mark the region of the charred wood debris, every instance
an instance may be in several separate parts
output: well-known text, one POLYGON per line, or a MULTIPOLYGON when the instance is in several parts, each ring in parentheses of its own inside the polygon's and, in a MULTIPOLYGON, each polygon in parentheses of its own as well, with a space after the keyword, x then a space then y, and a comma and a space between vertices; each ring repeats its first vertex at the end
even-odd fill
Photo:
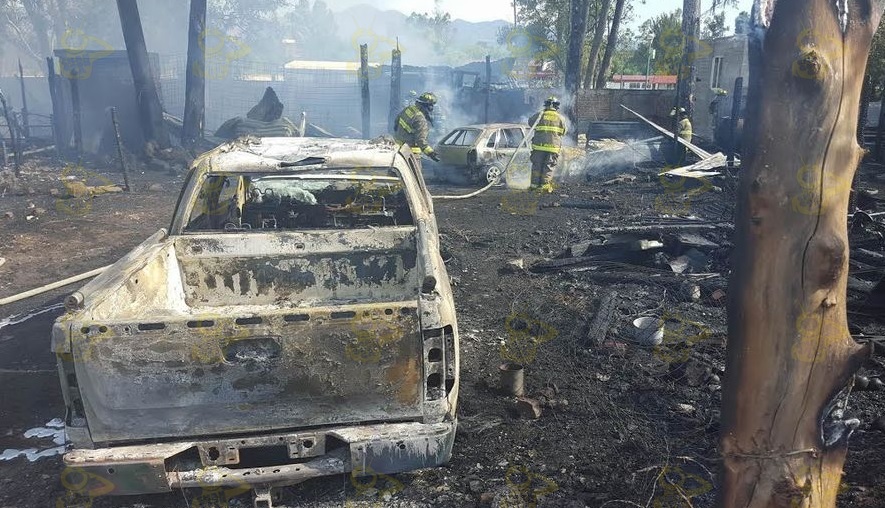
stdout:
MULTIPOLYGON (((728 282, 739 168, 720 168, 720 176, 682 179, 661 174, 661 187, 651 172, 591 178, 590 185, 602 189, 598 199, 579 201, 569 199, 539 204, 540 208, 574 208, 598 215, 604 225, 582 231, 580 240, 564 246, 560 253, 529 265, 522 259, 510 261, 501 272, 525 271, 536 276, 558 276, 578 284, 599 287, 594 313, 588 317, 582 333, 588 346, 616 351, 631 348, 652 349, 656 356, 669 359, 670 374, 692 386, 710 385, 718 391, 724 371, 724 346, 728 336, 724 318, 728 295, 728 282), (643 344, 639 332, 624 316, 640 315, 657 317, 663 329, 663 340, 643 344), (633 296, 643 287, 663 289, 664 303, 641 301, 633 296), (652 213, 646 205, 642 213, 623 213, 632 197, 637 201, 655 201, 652 213), (678 192, 673 192, 663 179, 678 180, 678 192), (720 351, 710 355, 697 345, 701 342, 720 351), (711 316, 710 322, 705 322, 697 316, 711 316), (714 315, 705 311, 719 309, 714 315)), ((852 191, 848 219, 850 246, 850 272, 848 286, 849 330, 858 343, 873 343, 873 355, 855 378, 854 390, 885 391, 885 325, 885 197, 878 192, 884 179, 881 165, 867 161, 860 166, 852 191)), ((885 433, 885 416, 880 416, 871 426, 885 433)), ((800 204, 795 212, 809 211, 800 204)))

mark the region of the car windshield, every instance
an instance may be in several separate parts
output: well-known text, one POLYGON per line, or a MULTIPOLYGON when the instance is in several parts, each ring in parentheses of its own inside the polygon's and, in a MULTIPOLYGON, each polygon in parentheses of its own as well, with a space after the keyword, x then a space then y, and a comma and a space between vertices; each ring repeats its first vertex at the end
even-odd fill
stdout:
POLYGON ((476 141, 480 135, 480 131, 475 129, 457 129, 449 134, 442 140, 441 144, 447 146, 472 146, 476 141))
POLYGON ((391 170, 359 170, 334 172, 285 174, 209 174, 202 182, 196 202, 184 231, 188 233, 205 232, 226 232, 325 229, 354 229, 413 225, 414 221, 402 180, 391 170))

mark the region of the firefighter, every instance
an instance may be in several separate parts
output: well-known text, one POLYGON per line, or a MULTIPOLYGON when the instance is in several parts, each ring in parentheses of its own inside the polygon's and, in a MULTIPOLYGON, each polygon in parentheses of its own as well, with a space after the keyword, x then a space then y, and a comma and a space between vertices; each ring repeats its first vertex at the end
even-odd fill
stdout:
MULTIPOLYGON (((691 142, 693 135, 693 128, 690 119, 688 118, 686 110, 683 108, 679 108, 678 127, 678 136, 686 141, 691 142)), ((673 109, 670 114, 671 117, 675 117, 677 113, 675 109, 673 109)))
MULTIPOLYGON (((693 127, 685 109, 679 107, 677 129, 678 137, 690 143, 692 141, 693 133, 693 127)), ((675 155, 678 164, 684 164, 687 153, 686 148, 682 143, 677 142, 675 148, 675 155)), ((674 107, 670 114, 671 117, 677 117, 677 111, 674 107)))
POLYGON ((560 101, 555 97, 548 97, 544 103, 544 110, 533 115, 529 120, 529 125, 534 127, 537 123, 532 141, 532 148, 531 157, 532 167, 531 184, 532 188, 549 193, 553 193, 553 173, 558 161, 563 137, 566 133, 565 122, 559 113, 560 101))
POLYGON ((432 124, 432 113, 437 100, 433 93, 427 92, 418 97, 413 105, 406 107, 397 118, 394 131, 394 138, 400 145, 407 143, 411 148, 413 153, 419 156, 423 154, 435 161, 439 162, 440 158, 428 143, 428 138, 432 124))

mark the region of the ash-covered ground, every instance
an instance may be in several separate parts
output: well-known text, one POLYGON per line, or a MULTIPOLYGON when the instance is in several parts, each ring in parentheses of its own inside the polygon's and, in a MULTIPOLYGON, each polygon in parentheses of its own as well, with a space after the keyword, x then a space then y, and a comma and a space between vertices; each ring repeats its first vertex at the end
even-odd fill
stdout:
MULTIPOLYGON (((453 280, 461 337, 461 384, 458 434, 452 461, 443 468, 356 480, 340 475, 281 490, 278 505, 307 507, 368 506, 710 507, 714 503, 718 467, 719 410, 727 333, 725 308, 735 179, 715 178, 705 184, 663 185, 653 168, 562 185, 555 194, 538 198, 497 187, 474 199, 435 203, 449 273, 453 280), (525 363, 526 396, 539 404, 541 418, 532 419, 498 388, 498 366, 515 358, 525 363), (644 315, 666 319, 664 344, 654 349, 635 344, 633 320, 644 315)), ((0 296, 5 296, 112 263, 161 227, 168 227, 183 177, 147 171, 133 176, 133 193, 102 194, 75 208, 49 190, 62 190, 60 166, 44 161, 28 163, 21 180, 0 187, 3 240, 0 244, 0 296)), ((49 353, 49 331, 62 297, 77 287, 73 286, 3 308, 0 317, 20 316, 0 324, 0 450, 54 449, 51 432, 28 432, 64 416, 53 356, 49 353), (31 312, 53 308, 27 319, 31 312)), ((26 456, 0 461, 0 507, 93 506, 99 508, 212 506, 252 506, 249 494, 197 490, 128 498, 81 498, 76 505, 67 497, 59 455, 29 461, 26 456)), ((885 391, 855 391, 849 412, 863 421, 851 441, 839 506, 878 507, 885 496, 885 435, 872 424, 885 413, 885 391)), ((874 313, 852 312, 853 333, 881 337, 882 327, 874 313)), ((881 239, 869 225, 854 232, 851 239, 881 253, 881 239)), ((873 196, 884 187, 872 167, 862 173, 858 184, 873 196)), ((883 267, 856 266, 852 275, 868 282, 881 278, 883 267)), ((882 362, 874 357, 861 374, 874 377, 885 374, 882 362)), ((434 194, 462 194, 472 189, 433 186, 434 194)), ((87 168, 115 182, 121 179, 109 168, 87 168)), ((854 292, 850 301, 860 302, 864 295, 854 292)))

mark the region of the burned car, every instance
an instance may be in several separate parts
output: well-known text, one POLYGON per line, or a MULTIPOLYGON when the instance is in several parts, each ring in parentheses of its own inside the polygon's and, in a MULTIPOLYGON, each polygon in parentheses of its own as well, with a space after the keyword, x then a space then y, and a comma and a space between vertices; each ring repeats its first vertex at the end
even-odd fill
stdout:
POLYGON ((302 138, 239 139, 206 153, 192 164, 168 231, 162 229, 66 300, 66 311, 54 324, 52 336, 66 407, 66 433, 75 448, 64 455, 65 465, 108 483, 110 495, 164 492, 179 488, 248 486, 255 489, 255 506, 271 506, 270 489, 325 475, 391 473, 436 466, 450 460, 455 432, 459 366, 457 322, 449 279, 439 251, 438 231, 430 196, 411 149, 384 142, 302 138))
MULTIPOLYGON (((455 129, 441 139, 435 148, 443 164, 464 172, 472 182, 495 183, 502 182, 505 169, 531 127, 518 124, 483 124, 462 127, 455 129)), ((518 159, 524 165, 528 163, 530 150, 524 149, 518 159)))

